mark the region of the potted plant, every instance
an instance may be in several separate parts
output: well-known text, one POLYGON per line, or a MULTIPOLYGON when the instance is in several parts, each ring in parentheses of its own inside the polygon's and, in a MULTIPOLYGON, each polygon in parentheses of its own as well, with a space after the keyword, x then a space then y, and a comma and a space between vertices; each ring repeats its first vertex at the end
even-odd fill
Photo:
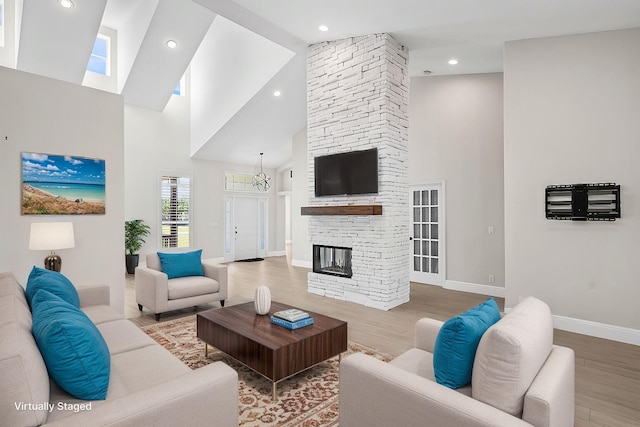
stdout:
POLYGON ((135 220, 125 221, 125 240, 126 262, 126 269, 128 274, 134 274, 139 261, 139 256, 138 252, 141 248, 143 243, 145 243, 144 237, 148 236, 150 233, 150 227, 140 219, 135 220))

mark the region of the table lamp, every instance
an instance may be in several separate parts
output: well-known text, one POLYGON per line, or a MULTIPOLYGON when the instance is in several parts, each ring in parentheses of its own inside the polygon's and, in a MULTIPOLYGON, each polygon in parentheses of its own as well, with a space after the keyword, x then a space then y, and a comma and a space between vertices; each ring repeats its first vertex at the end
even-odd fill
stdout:
POLYGON ((49 250, 50 254, 44 259, 44 265, 46 269, 58 272, 61 270, 61 257, 54 252, 54 250, 72 248, 75 246, 74 239, 73 222, 54 222, 52 223, 32 223, 30 231, 29 249, 34 250, 49 250))

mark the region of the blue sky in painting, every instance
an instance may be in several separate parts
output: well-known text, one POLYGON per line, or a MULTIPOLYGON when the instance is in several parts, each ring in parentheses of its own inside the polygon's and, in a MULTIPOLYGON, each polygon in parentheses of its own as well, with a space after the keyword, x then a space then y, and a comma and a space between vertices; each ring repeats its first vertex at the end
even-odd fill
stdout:
POLYGON ((39 182, 105 185, 105 161, 103 160, 80 157, 51 155, 35 153, 30 153, 22 152, 22 176, 23 182, 39 182))

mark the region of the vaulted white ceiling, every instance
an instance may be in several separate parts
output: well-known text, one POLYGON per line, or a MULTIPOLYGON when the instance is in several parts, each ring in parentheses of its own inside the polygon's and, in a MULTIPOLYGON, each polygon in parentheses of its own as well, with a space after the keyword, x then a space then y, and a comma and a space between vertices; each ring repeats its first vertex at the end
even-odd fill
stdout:
POLYGON ((44 2, 30 1, 24 1, 22 16, 27 17, 22 22, 17 60, 17 68, 24 71, 70 82, 80 84, 84 76, 106 5, 107 0, 98 0, 93 3, 91 8, 79 7, 72 14, 58 6, 57 2, 51 1, 44 2))
POLYGON ((315 2, 295 0, 234 0, 235 3, 309 44, 375 33, 390 33, 410 50, 410 76, 422 76, 424 70, 431 70, 433 75, 496 72, 502 71, 502 51, 506 41, 584 33, 636 27, 640 26, 640 1, 635 0, 425 0, 324 0, 315 2), (460 63, 453 68, 446 62, 454 56, 460 63), (327 25, 329 32, 318 31, 318 25, 327 25))
POLYGON ((116 71, 111 83, 101 88, 122 94, 127 104, 159 111, 164 109, 176 85, 186 70, 190 69, 191 131, 191 153, 193 157, 235 163, 256 164, 259 152, 265 152, 264 167, 278 167, 291 157, 291 136, 306 125, 306 46, 317 42, 388 31, 410 51, 410 76, 421 76, 427 69, 433 75, 502 72, 502 53, 505 41, 640 27, 640 1, 636 0, 455 0, 324 0, 320 2, 285 0, 75 0, 71 10, 60 8, 57 0, 4 0, 4 46, 0 46, 0 65, 6 66, 77 84, 94 85, 85 70, 100 27, 112 29, 117 39, 116 71), (177 49, 169 49, 165 43, 170 39, 178 43, 177 49), (460 62, 455 67, 446 63, 453 56, 460 62), (317 30, 320 24, 328 26, 327 33, 317 30), (280 97, 272 96, 275 90, 282 92, 280 97))

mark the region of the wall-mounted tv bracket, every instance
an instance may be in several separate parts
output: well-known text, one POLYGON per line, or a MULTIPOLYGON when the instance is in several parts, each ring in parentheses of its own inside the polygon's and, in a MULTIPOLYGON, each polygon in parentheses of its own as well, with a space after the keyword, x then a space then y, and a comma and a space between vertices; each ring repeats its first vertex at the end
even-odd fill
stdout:
POLYGON ((545 210, 547 219, 582 221, 590 220, 595 221, 615 221, 616 218, 620 218, 620 186, 613 183, 596 183, 590 184, 550 185, 545 188, 545 210))

